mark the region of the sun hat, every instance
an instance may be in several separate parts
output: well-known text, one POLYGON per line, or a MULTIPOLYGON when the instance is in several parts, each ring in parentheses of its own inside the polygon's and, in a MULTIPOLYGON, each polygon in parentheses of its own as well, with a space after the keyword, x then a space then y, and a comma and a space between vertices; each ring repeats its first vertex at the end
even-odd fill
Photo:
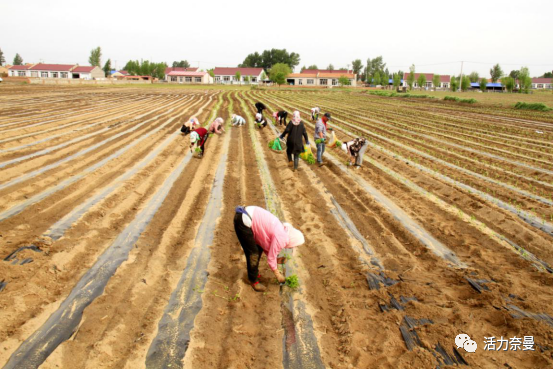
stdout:
POLYGON ((287 223, 283 223, 288 232, 289 238, 289 242, 286 248, 293 248, 301 245, 305 243, 305 239, 303 233, 297 229, 294 228, 291 224, 287 223))
POLYGON ((190 139, 191 143, 196 143, 194 142, 199 141, 200 138, 198 133, 194 131, 193 131, 190 136, 190 139))
POLYGON ((347 153, 347 144, 345 143, 343 143, 341 147, 344 152, 347 153))
POLYGON ((325 117, 329 120, 331 119, 331 114, 329 113, 325 113, 324 116, 325 117))

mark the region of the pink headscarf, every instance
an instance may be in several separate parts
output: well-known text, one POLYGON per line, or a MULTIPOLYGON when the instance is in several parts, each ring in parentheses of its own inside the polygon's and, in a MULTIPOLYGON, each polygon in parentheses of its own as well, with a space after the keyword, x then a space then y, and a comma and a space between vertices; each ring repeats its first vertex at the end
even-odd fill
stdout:
POLYGON ((294 111, 293 115, 292 122, 294 125, 299 125, 299 124, 301 121, 301 119, 299 111, 294 111))
POLYGON ((272 116, 273 116, 274 119, 276 119, 278 115, 278 112, 274 112, 272 116))
POLYGON ((286 247, 287 248, 293 248, 298 246, 304 244, 305 240, 303 233, 288 223, 283 223, 284 227, 287 232, 289 236, 289 242, 286 247))

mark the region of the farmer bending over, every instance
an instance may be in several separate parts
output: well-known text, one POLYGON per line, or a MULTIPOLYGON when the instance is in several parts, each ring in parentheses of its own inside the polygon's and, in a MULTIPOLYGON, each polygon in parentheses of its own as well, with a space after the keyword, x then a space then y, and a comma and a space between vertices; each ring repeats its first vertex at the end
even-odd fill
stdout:
POLYGON ((278 112, 273 113, 273 117, 275 120, 275 124, 278 119, 279 125, 286 125, 286 121, 288 114, 286 111, 280 111, 278 112))
POLYGON ((293 248, 303 244, 305 241, 303 233, 287 223, 283 223, 276 217, 268 211, 262 208, 255 206, 237 206, 234 221, 234 226, 236 234, 245 254, 247 266, 248 278, 254 290, 258 292, 264 292, 267 288, 258 282, 259 275, 258 270, 261 254, 264 253, 267 257, 267 261, 275 276, 280 283, 285 282, 285 278, 277 268, 277 264, 286 262, 284 258, 278 258, 279 252, 285 248, 293 248))
POLYGON ((241 126, 245 124, 245 119, 239 115, 233 114, 231 120, 232 126, 241 126))
POLYGON ((205 150, 205 144, 207 140, 208 136, 208 132, 206 128, 201 127, 191 132, 190 139, 190 150, 191 154, 193 152, 192 150, 194 146, 200 149, 200 151, 198 155, 198 157, 202 158, 205 150))
POLYGON ((257 109, 257 113, 262 114, 263 114, 263 110, 266 110, 266 106, 262 103, 261 102, 257 102, 255 105, 256 109, 257 109))
POLYGON ((299 111, 294 111, 292 120, 288 124, 284 132, 280 136, 281 139, 288 135, 287 141, 286 142, 287 148, 286 148, 288 160, 288 167, 292 166, 292 155, 293 157, 293 171, 296 171, 298 168, 299 158, 299 154, 304 151, 304 147, 302 143, 302 136, 303 136, 307 145, 309 145, 306 129, 301 119, 299 111))
POLYGON ((263 128, 267 126, 267 122, 265 118, 264 118, 262 114, 258 113, 256 113, 256 115, 255 122, 258 128, 263 128))
POLYGON ((317 121, 319 116, 320 110, 320 108, 318 107, 313 107, 315 108, 311 108, 311 117, 313 121, 317 121))
POLYGON ((192 117, 191 119, 182 126, 181 131, 185 136, 187 135, 193 130, 199 127, 201 125, 196 117, 192 117))
POLYGON ((363 138, 356 138, 352 140, 342 144, 342 150, 350 155, 350 160, 349 164, 351 167, 355 162, 355 167, 359 168, 362 164, 363 160, 363 156, 368 147, 369 143, 367 139, 363 138))
POLYGON ((223 125, 224 121, 223 118, 219 117, 218 117, 210 124, 209 129, 208 128, 209 133, 215 133, 220 135, 221 134, 225 132, 223 125))

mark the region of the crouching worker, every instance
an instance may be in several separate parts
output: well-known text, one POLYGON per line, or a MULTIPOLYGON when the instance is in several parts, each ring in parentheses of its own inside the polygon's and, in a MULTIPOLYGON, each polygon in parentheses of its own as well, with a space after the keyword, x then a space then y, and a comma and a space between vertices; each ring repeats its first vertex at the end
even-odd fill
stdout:
POLYGON ((206 128, 200 127, 191 132, 190 137, 190 151, 192 154, 194 146, 195 147, 200 149, 199 150, 198 156, 199 158, 203 157, 205 150, 205 144, 207 140, 208 136, 208 132, 206 128))
POLYGON ((263 128, 267 126, 267 121, 263 116, 262 114, 258 113, 256 113, 255 123, 258 128, 263 128))
POLYGON ((200 124, 197 118, 195 117, 193 117, 181 127, 181 134, 182 132, 185 136, 187 135, 192 131, 200 126, 200 124))
POLYGON ((277 267, 279 260, 278 255, 280 251, 286 248, 294 248, 301 245, 305 242, 304 236, 301 231, 297 230, 288 223, 283 223, 276 217, 268 211, 262 208, 255 206, 237 206, 234 221, 234 225, 236 234, 245 254, 247 266, 248 278, 254 290, 258 292, 264 292, 267 287, 259 283, 259 261, 263 252, 267 257, 267 261, 275 276, 280 283, 285 282, 285 278, 280 272, 277 267))
POLYGON ((223 118, 219 117, 218 117, 211 123, 209 128, 208 131, 210 133, 215 133, 220 135, 221 134, 225 132, 225 130, 223 126, 224 122, 223 118))
POLYGON ((241 126, 245 124, 245 119, 239 115, 233 114, 231 120, 232 126, 241 126))
POLYGON ((365 153, 368 147, 369 143, 367 139, 363 138, 356 138, 352 140, 342 144, 342 150, 350 156, 350 160, 349 164, 350 166, 355 164, 355 167, 359 168, 362 165, 364 153, 365 153))

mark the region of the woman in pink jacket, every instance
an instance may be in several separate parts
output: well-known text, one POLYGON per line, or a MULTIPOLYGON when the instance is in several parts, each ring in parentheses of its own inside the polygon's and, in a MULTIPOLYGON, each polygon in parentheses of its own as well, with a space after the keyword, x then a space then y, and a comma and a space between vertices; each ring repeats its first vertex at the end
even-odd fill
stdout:
POLYGON ((234 225, 236 234, 245 254, 247 264, 248 278, 254 290, 258 292, 264 292, 267 288, 258 282, 258 270, 261 254, 264 253, 267 257, 267 261, 275 276, 280 283, 284 282, 285 278, 280 272, 277 267, 279 261, 278 255, 282 249, 297 247, 305 242, 302 232, 296 229, 287 223, 283 223, 276 217, 265 209, 255 206, 247 206, 249 207, 237 206, 234 221, 234 225))

